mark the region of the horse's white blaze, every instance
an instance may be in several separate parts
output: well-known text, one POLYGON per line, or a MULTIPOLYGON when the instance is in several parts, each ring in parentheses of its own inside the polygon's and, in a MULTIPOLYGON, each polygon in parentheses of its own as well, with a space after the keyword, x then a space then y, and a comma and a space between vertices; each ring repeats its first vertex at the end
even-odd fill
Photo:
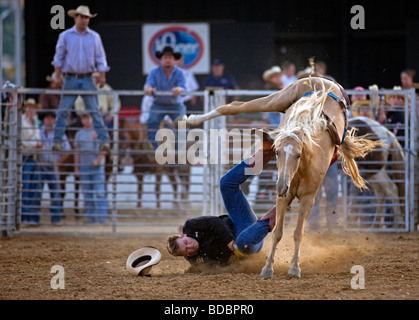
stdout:
POLYGON ((285 154, 285 163, 283 173, 283 182, 285 186, 286 184, 286 175, 288 160, 290 155, 291 155, 293 147, 290 143, 289 145, 285 146, 283 150, 284 150, 285 154))

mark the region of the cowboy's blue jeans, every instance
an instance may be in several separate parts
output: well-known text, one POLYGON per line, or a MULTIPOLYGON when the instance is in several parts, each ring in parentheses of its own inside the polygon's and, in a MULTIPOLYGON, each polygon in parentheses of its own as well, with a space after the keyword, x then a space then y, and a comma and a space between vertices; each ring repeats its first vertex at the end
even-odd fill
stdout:
MULTIPOLYGON (((78 96, 76 95, 70 95, 62 94, 56 117, 56 121, 54 125, 54 144, 62 143, 67 124, 67 119, 70 111, 71 111, 78 96)), ((93 125, 98 136, 100 144, 107 143, 110 139, 108 133, 103 121, 103 118, 99 111, 97 95, 82 95, 82 98, 85 104, 87 111, 91 114, 93 125)), ((92 77, 78 78, 71 76, 65 76, 63 87, 63 90, 79 90, 98 91, 93 81, 92 77)))
POLYGON ((236 237, 236 245, 241 252, 247 254, 258 253, 262 248, 264 239, 269 232, 269 220, 258 221, 257 218, 240 187, 240 185, 248 179, 252 175, 245 175, 245 169, 249 167, 247 159, 234 167, 221 178, 220 183, 221 192, 225 206, 229 216, 233 223, 234 227, 233 231, 236 237))
POLYGON ((155 149, 159 148, 158 147, 158 143, 155 138, 158 130, 163 119, 164 119, 165 115, 169 115, 172 120, 175 120, 177 117, 186 115, 186 108, 183 103, 172 105, 162 105, 153 103, 150 108, 150 115, 147 121, 147 137, 155 149))

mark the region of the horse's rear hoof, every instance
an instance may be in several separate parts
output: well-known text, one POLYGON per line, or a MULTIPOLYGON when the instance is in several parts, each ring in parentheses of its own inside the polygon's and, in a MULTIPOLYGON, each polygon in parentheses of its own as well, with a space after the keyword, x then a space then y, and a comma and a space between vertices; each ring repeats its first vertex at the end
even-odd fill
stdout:
POLYGON ((300 277, 301 277, 301 273, 299 269, 295 268, 293 268, 291 267, 288 272, 288 274, 293 276, 300 277))
POLYGON ((272 278, 273 276, 273 270, 269 269, 262 268, 264 269, 261 272, 260 276, 264 278, 272 278))

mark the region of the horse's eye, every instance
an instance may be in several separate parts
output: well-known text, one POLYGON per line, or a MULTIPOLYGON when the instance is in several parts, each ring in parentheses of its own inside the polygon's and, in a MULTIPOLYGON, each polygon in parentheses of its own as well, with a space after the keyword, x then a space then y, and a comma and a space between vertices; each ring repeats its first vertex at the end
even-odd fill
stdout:
POLYGON ((279 152, 277 151, 275 151, 275 155, 278 156, 279 154, 279 152))
POLYGON ((296 158, 300 159, 298 158, 301 158, 301 154, 297 154, 296 157, 296 158))

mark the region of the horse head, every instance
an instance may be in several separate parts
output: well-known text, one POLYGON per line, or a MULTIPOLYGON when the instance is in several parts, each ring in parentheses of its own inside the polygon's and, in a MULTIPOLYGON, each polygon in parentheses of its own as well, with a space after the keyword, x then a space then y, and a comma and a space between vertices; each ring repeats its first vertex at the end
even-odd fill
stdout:
POLYGON ((280 139, 276 139, 274 144, 278 174, 276 185, 277 196, 282 197, 287 197, 289 189, 294 176, 298 169, 300 163, 300 159, 302 154, 302 133, 291 133, 280 139))

